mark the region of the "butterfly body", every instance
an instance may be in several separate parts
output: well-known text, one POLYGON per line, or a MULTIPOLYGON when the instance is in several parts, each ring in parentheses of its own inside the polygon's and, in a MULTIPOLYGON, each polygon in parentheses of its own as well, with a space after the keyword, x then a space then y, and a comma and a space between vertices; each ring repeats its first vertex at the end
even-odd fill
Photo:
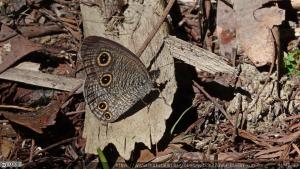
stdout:
POLYGON ((147 94, 152 90, 152 82, 145 66, 133 53, 123 46, 111 40, 96 36, 91 36, 84 39, 81 48, 81 56, 86 74, 87 75, 84 86, 84 97, 92 112, 103 122, 114 122, 147 94))

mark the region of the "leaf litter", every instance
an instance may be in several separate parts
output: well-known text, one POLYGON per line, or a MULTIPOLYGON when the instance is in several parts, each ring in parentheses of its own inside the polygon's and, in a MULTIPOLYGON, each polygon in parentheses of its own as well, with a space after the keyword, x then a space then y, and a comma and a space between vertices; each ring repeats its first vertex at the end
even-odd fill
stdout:
MULTIPOLYGON (((289 15, 282 19, 285 8, 277 8, 275 2, 266 1, 256 4, 249 1, 247 7, 235 2, 222 1, 218 4, 206 1, 201 4, 197 2, 179 0, 178 5, 182 18, 172 25, 175 34, 194 44, 221 55, 231 66, 235 66, 240 71, 238 77, 233 79, 225 74, 210 75, 208 72, 198 71, 195 79, 195 84, 199 84, 203 90, 194 90, 196 94, 195 100, 199 103, 180 120, 174 133, 151 150, 144 148, 140 156, 130 159, 134 162, 145 163, 150 160, 163 163, 194 162, 213 163, 215 160, 248 164, 255 163, 263 165, 274 162, 285 162, 291 164, 299 159, 300 153, 299 147, 300 125, 298 114, 299 110, 299 77, 289 77, 285 74, 278 75, 283 68, 278 67, 271 72, 270 80, 266 82, 268 74, 263 66, 270 66, 276 50, 275 39, 271 36, 262 36, 274 25, 279 25, 283 20, 293 22, 289 15), (240 22, 244 16, 260 19, 250 23, 245 20, 240 22), (265 17, 272 14, 276 14, 276 18, 265 17), (259 91, 266 81, 265 87, 259 95, 259 91), (217 11, 217 18, 211 15, 217 11), (227 20, 232 24, 226 25, 227 20), (245 7, 247 11, 241 11, 245 7), (221 12, 227 12, 223 16, 221 12), (196 118, 191 117, 196 114, 196 118), (217 36, 220 40, 216 41, 217 36)), ((68 95, 64 92, 46 88, 38 88, 34 86, 6 80, 1 80, 0 89, 0 105, 7 105, 1 108, 0 130, 1 136, 0 156, 1 160, 21 160, 25 167, 37 167, 49 165, 53 168, 72 166, 78 166, 83 168, 83 163, 87 166, 92 165, 97 156, 84 153, 85 140, 82 136, 84 116, 84 100, 81 94, 75 93, 68 95), (59 133, 55 128, 60 122, 68 134, 59 133), (21 108, 34 109, 32 113, 21 108)), ((82 31, 80 14, 79 1, 75 0, 46 2, 42 0, 36 1, 14 0, 16 1, 5 1, 5 5, 1 6, 1 21, 0 42, 1 52, 0 73, 22 62, 31 62, 39 64, 38 69, 31 70, 72 77, 80 70, 80 64, 76 59, 82 37, 82 31)), ((109 161, 118 157, 114 148, 104 149, 109 161)), ((284 6, 284 2, 278 2, 279 7, 284 6)), ((117 162, 125 162, 120 156, 117 162)), ((172 12, 171 17, 177 18, 172 12)), ((296 35, 294 39, 300 39, 296 35)), ((192 85, 196 89, 198 85, 192 85)))

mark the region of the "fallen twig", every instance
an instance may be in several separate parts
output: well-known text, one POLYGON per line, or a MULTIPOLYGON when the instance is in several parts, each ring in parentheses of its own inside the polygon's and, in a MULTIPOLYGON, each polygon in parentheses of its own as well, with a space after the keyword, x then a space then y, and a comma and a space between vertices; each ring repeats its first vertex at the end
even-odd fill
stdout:
POLYGON ((168 4, 164 11, 163 12, 163 13, 159 21, 158 22, 152 30, 147 38, 139 49, 137 53, 135 54, 139 57, 141 56, 144 51, 155 35, 157 31, 158 31, 168 14, 175 1, 176 0, 169 0, 168 4))
POLYGON ((41 153, 45 152, 49 150, 62 144, 64 144, 68 142, 73 141, 77 139, 77 137, 74 137, 60 141, 45 148, 34 153, 32 157, 33 158, 37 155, 41 153))
POLYGON ((225 110, 218 102, 217 104, 217 101, 208 94, 199 84, 194 81, 193 81, 195 86, 210 100, 211 100, 216 107, 221 111, 226 118, 231 124, 231 125, 235 126, 234 121, 233 123, 233 119, 225 110))
POLYGON ((0 105, 0 108, 11 109, 15 109, 27 111, 31 111, 31 112, 36 110, 34 108, 30 108, 22 107, 15 105, 0 105))

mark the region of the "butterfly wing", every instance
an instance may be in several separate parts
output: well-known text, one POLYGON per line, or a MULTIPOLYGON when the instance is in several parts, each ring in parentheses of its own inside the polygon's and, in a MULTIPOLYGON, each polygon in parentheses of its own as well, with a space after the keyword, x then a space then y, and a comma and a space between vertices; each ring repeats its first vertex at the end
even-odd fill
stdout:
POLYGON ((150 77, 146 68, 139 58, 126 48, 115 42, 101 37, 91 36, 84 39, 81 48, 81 55, 87 76, 84 86, 84 95, 87 103, 94 114, 101 120, 107 122, 113 122, 116 120, 130 108, 152 90, 152 83, 150 77))

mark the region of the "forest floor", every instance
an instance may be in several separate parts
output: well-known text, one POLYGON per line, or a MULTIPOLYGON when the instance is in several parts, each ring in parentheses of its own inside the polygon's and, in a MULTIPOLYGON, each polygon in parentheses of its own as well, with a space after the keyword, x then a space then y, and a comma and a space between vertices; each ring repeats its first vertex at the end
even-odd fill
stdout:
MULTIPOLYGON (((177 114, 172 114, 167 121, 168 138, 163 137, 164 149, 155 145, 150 149, 140 144, 140 149, 133 151, 132 159, 124 160, 113 145, 103 151, 110 167, 121 168, 115 164, 133 167, 137 164, 150 167, 153 163, 169 165, 170 167, 184 163, 190 167, 228 167, 270 168, 278 166, 296 168, 300 166, 300 93, 299 82, 300 70, 299 29, 297 8, 290 2, 276 2, 265 0, 265 4, 250 3, 246 6, 226 0, 213 1, 207 0, 177 0, 173 6, 166 20, 170 26, 170 34, 205 50, 221 56, 222 60, 235 69, 237 74, 233 76, 221 72, 212 74, 191 65, 181 62, 175 66, 177 74, 178 91, 183 97, 174 100, 172 107, 177 114), (183 106, 185 101, 192 106, 183 106)), ((98 155, 85 152, 86 141, 83 134, 85 115, 85 99, 80 89, 83 80, 77 77, 77 73, 82 70, 80 64, 79 53, 84 34, 80 5, 84 4, 91 6, 95 4, 78 0, 14 0, 10 1, 0 1, 0 80, 0 167, 20 165, 24 168, 94 168, 105 167, 101 151, 98 155)))

